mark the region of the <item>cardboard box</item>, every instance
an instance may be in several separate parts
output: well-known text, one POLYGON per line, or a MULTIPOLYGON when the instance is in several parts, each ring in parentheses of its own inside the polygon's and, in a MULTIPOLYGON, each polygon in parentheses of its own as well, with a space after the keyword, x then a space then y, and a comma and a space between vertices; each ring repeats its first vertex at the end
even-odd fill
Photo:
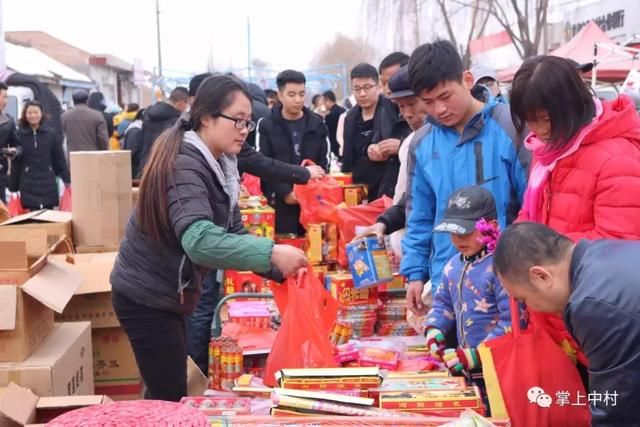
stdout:
POLYGON ((25 232, 28 237, 29 232, 33 230, 43 230, 46 234, 46 241, 44 247, 40 244, 33 256, 41 256, 61 238, 66 237, 72 242, 72 214, 68 212, 49 210, 39 210, 14 217, 0 224, 0 240, 5 241, 18 241, 25 240, 25 232))
POLYGON ((12 381, 23 387, 29 388, 39 396, 89 395, 94 393, 94 384, 92 372, 92 353, 90 327, 89 322, 57 323, 51 333, 29 358, 19 363, 0 363, 0 386, 6 386, 12 381))
POLYGON ((267 279, 263 278, 252 272, 244 272, 233 270, 225 270, 224 275, 224 294, 229 295, 233 293, 238 293, 242 292, 247 293, 269 293, 270 291, 271 281, 267 279))
MULTIPOLYGON (((91 321, 93 329, 101 328, 116 327, 120 325, 111 302, 111 292, 110 275, 117 255, 116 251, 111 253, 83 254, 74 255, 75 263, 68 267, 83 276, 83 283, 77 290, 61 314, 56 314, 56 321, 91 321)), ((51 258, 57 260, 61 259, 58 255, 51 258)))
POLYGON ((351 173, 343 173, 339 172, 341 173, 332 173, 330 174, 331 178, 335 179, 341 186, 345 186, 353 184, 353 180, 352 175, 351 173))
POLYGON ((332 223, 322 223, 318 224, 309 224, 307 227, 307 256, 310 264, 314 265, 326 263, 335 263, 338 259, 338 234, 337 225, 332 223))
POLYGON ((96 393, 107 395, 115 400, 132 400, 140 398, 142 389, 141 380, 134 355, 128 337, 121 327, 96 329, 92 330, 93 353, 93 370, 95 382, 96 393))
POLYGON ((390 265, 385 246, 380 242, 376 236, 367 236, 367 237, 354 241, 346 245, 347 256, 349 261, 349 266, 354 282, 354 288, 360 288, 367 287, 389 282, 393 281, 390 265))
POLYGON ((363 204, 363 202, 367 200, 368 194, 367 186, 364 184, 354 184, 350 185, 344 185, 344 196, 345 204, 349 207, 354 207, 363 204))
POLYGON ((58 416, 75 409, 112 402, 107 396, 99 395, 77 396, 68 396, 38 397, 29 389, 21 387, 12 382, 0 394, 0 426, 4 426, 2 416, 20 425, 28 425, 33 426, 37 423, 43 425, 58 416))
POLYGON ((373 287, 357 289, 355 288, 351 274, 339 273, 337 274, 327 274, 326 278, 328 285, 329 291, 334 299, 336 299, 342 306, 356 306, 366 304, 377 304, 377 288, 373 287))
POLYGON ((26 359, 36 348, 53 328, 53 311, 62 312, 72 295, 82 282, 82 277, 62 263, 48 260, 48 253, 52 252, 58 245, 53 246, 40 258, 28 257, 26 242, 0 242, 0 308, 0 362, 20 362, 26 359))
POLYGON ((131 191, 132 201, 132 207, 135 207, 136 203, 137 204, 139 197, 139 187, 132 187, 131 191))
POLYGON ((71 179, 73 183, 73 230, 75 243, 79 246, 91 246, 96 247, 118 245, 124 236, 125 228, 132 210, 131 183, 131 153, 127 151, 92 151, 90 152, 74 152, 70 154, 71 179))

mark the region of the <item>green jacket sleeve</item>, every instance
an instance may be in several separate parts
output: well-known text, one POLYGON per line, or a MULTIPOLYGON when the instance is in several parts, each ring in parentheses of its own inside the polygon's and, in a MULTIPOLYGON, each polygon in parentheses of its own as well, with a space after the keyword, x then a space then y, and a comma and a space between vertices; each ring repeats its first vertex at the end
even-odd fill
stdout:
POLYGON ((248 234, 242 235, 227 233, 224 229, 207 220, 199 220, 190 225, 182 235, 181 242, 183 249, 188 257, 196 264, 214 269, 230 269, 242 271, 269 272, 272 268, 270 260, 274 243, 271 239, 257 237, 248 234))

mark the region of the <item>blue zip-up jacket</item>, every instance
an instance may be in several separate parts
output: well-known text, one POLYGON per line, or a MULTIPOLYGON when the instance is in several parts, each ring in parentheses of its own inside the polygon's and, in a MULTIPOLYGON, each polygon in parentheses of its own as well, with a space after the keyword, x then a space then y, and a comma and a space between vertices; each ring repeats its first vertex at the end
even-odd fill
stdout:
POLYGON ((410 281, 426 281, 431 277, 434 293, 437 288, 444 265, 456 252, 447 233, 432 234, 432 228, 443 219, 448 199, 457 188, 473 185, 482 185, 492 193, 496 202, 499 224, 503 228, 517 217, 526 187, 530 157, 513 125, 508 106, 491 97, 482 110, 469 121, 461 136, 456 130, 431 121, 430 130, 416 149, 415 162, 411 183, 411 209, 408 219, 406 236, 403 240, 403 257, 400 271, 410 281))
MULTIPOLYGON (((441 282, 434 295, 432 308, 428 314, 426 326, 436 328, 446 334, 451 328, 456 327, 458 343, 459 347, 477 347, 479 343, 505 334, 510 331, 511 327, 509 296, 493 272, 493 258, 491 253, 474 260, 465 260, 461 254, 457 254, 449 260, 444 269, 441 282)), ((524 319, 524 312, 521 308, 520 319, 524 319)))

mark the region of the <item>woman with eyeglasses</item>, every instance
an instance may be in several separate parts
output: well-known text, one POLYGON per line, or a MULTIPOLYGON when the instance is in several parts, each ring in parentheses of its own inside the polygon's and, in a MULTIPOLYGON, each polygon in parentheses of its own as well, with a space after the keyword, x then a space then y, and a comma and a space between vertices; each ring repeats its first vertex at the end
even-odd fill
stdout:
POLYGON ((232 76, 214 76, 206 79, 199 89, 192 106, 190 119, 182 119, 158 138, 142 176, 138 203, 130 218, 111 277, 114 309, 131 343, 141 375, 147 387, 145 398, 176 401, 187 394, 186 371, 187 345, 185 331, 185 317, 193 312, 200 295, 202 277, 210 271, 220 269, 249 270, 280 280, 306 265, 306 259, 302 250, 284 245, 274 245, 272 240, 248 235, 243 226, 238 208, 239 182, 236 156, 255 123, 251 121, 251 100, 244 83, 232 76))

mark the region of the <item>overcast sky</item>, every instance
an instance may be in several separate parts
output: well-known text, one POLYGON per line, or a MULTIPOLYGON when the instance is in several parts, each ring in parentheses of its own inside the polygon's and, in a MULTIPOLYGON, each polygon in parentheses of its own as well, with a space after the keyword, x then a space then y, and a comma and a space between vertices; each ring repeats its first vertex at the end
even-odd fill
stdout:
MULTIPOLYGON (((332 40, 336 32, 356 37, 360 24, 360 0, 160 0, 160 19, 163 67, 169 75, 171 70, 188 75, 206 70, 209 52, 213 52, 214 64, 221 69, 247 67, 247 17, 250 21, 252 57, 263 59, 274 69, 292 68, 305 69, 317 50, 332 40)), ((92 53, 111 53, 132 64, 135 57, 142 58, 144 67, 150 71, 157 63, 155 0, 0 0, 2 4, 2 18, 5 31, 26 30, 41 30, 92 53)))

